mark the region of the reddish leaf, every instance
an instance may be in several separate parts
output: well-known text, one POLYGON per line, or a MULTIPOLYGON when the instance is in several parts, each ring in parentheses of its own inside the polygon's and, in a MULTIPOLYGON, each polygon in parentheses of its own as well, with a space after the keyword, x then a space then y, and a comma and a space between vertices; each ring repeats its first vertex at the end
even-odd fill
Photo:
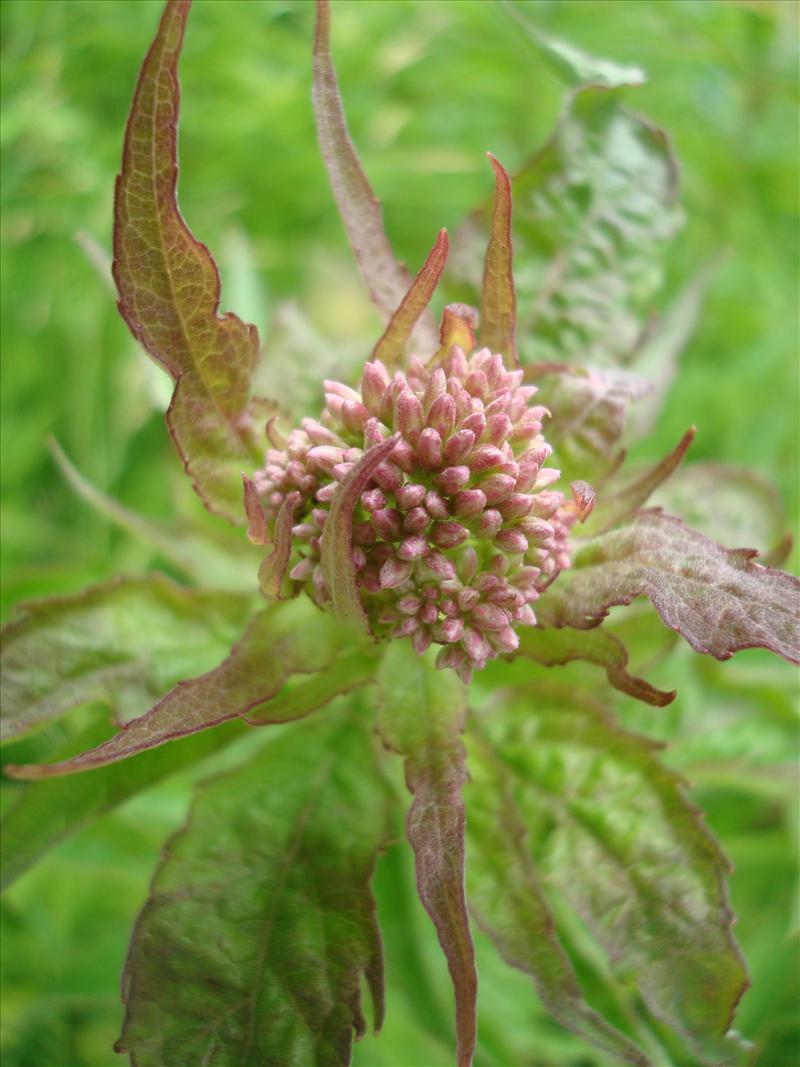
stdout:
POLYGON ((371 359, 380 360, 388 367, 401 360, 416 323, 427 307, 435 290, 445 266, 449 249, 449 244, 446 229, 441 229, 433 247, 426 260, 390 321, 384 333, 374 348, 371 359))
POLYGON ((683 436, 674 449, 662 460, 630 484, 598 501, 593 514, 580 533, 584 536, 592 536, 609 530, 631 515, 634 511, 647 501, 653 492, 672 475, 682 461, 696 434, 696 427, 691 427, 683 436))
POLYGON ((287 495, 280 508, 276 519, 273 551, 263 560, 259 570, 259 582, 262 590, 266 596, 281 600, 281 590, 291 554, 292 540, 292 529, 294 512, 301 498, 299 492, 292 492, 287 495))
POLYGON ((573 569, 562 574, 548 594, 548 608, 556 625, 590 629, 606 616, 611 605, 628 604, 638 595, 647 595, 667 626, 682 635, 694 649, 725 660, 740 649, 764 647, 792 661, 800 663, 800 582, 789 574, 754 563, 755 549, 726 549, 689 527, 679 519, 654 509, 638 513, 629 525, 597 537, 578 548, 573 557, 573 569))
MULTIPOLYGON (((255 618, 227 658, 215 669, 203 675, 180 683, 145 714, 126 723, 114 737, 82 755, 51 765, 8 766, 8 772, 18 778, 35 778, 74 773, 114 762, 174 739, 204 730, 244 714, 273 697, 291 675, 313 673, 326 667, 334 658, 342 627, 333 627, 332 620, 303 600, 263 612, 255 618)), ((300 716, 312 709, 302 707, 300 716)))
POLYGON ((446 957, 455 992, 458 1067, 470 1067, 476 1040, 477 977, 464 890, 464 844, 465 814, 461 790, 467 779, 465 750, 460 738, 466 715, 465 689, 451 671, 437 672, 429 658, 417 656, 408 642, 391 643, 378 673, 381 705, 378 729, 388 747, 405 757, 406 782, 414 797, 407 819, 407 834, 415 854, 418 894, 433 922, 446 957))
POLYGON ((481 342, 492 351, 502 353, 508 365, 518 365, 515 337, 516 302, 512 266, 512 198, 510 177, 493 154, 487 153, 495 173, 496 185, 490 237, 485 256, 481 300, 481 342))
POLYGON ((177 67, 190 5, 189 0, 169 0, 155 38, 142 67, 126 129, 122 168, 116 184, 113 271, 120 296, 118 308, 137 340, 172 377, 176 385, 167 415, 167 424, 193 484, 208 508, 238 522, 242 519, 240 473, 260 457, 254 420, 264 414, 248 404, 251 378, 259 353, 257 330, 230 313, 219 317, 220 278, 209 249, 195 239, 181 216, 176 202, 178 97, 177 67))
MULTIPOLYGON (((538 628, 527 627, 521 630, 519 653, 546 666, 562 665, 574 660, 583 660, 600 665, 606 670, 609 682, 619 690, 644 702, 656 706, 665 706, 675 698, 675 692, 666 692, 656 689, 643 679, 631 675, 627 672, 628 654, 626 648, 616 636, 600 628, 581 632, 570 629, 538 628)), ((537 609, 537 615, 542 622, 543 610, 537 609)))
POLYGON ((361 493, 377 467, 392 453, 398 438, 396 434, 382 443, 372 447, 344 478, 333 499, 321 540, 321 562, 334 612, 339 618, 364 630, 368 629, 367 617, 361 602, 352 555, 353 513, 361 493))
MULTIPOLYGON (((314 76, 312 97, 319 144, 336 202, 360 269, 373 301, 387 322, 402 302, 410 281, 407 270, 396 261, 384 229, 381 209, 362 167, 348 131, 335 71, 330 54, 330 14, 328 0, 317 0, 317 14, 314 47, 314 76)), ((425 315, 421 327, 424 332, 424 347, 432 351, 436 343, 436 326, 431 316, 425 315)))

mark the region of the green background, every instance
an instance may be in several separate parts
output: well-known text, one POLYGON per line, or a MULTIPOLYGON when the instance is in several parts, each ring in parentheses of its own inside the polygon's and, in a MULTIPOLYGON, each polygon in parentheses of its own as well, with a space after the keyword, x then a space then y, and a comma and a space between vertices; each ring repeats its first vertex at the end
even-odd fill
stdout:
MULTIPOLYGON (((79 469, 100 487, 151 516, 203 511, 189 496, 163 424, 164 380, 138 351, 116 313, 113 295, 84 249, 88 237, 101 255, 110 245, 113 184, 132 87, 161 6, 145 0, 3 0, 2 537, 3 609, 31 595, 76 591, 89 581, 147 569, 153 557, 75 500, 50 459, 46 437, 55 435, 79 469)), ((693 421, 699 429, 691 457, 747 464, 778 486, 792 528, 797 528, 797 6, 793 3, 648 0, 542 0, 516 4, 537 26, 593 53, 645 67, 650 82, 630 94, 632 106, 669 131, 682 164, 687 224, 670 257, 663 304, 698 267, 722 256, 698 329, 683 355, 681 374, 655 430, 634 457, 658 458, 693 421)), ((223 305, 256 322, 267 338, 277 303, 292 297, 342 363, 371 348, 380 326, 355 273, 315 144, 310 98, 311 3, 288 0, 197 0, 182 61, 181 207, 194 232, 215 251, 223 279, 223 305)), ((514 170, 547 138, 566 91, 502 4, 477 0, 344 0, 333 5, 333 45, 351 128, 384 209, 387 228, 400 257, 416 269, 441 225, 451 229, 492 189, 486 149, 514 170)), ((179 823, 186 804, 186 777, 155 788, 59 848, 9 894, 5 903, 4 1067, 85 1067, 110 1064, 119 1013, 116 985, 129 928, 165 834, 179 823)), ((675 759, 695 768, 699 799, 739 868, 732 889, 756 986, 743 1005, 740 1027, 763 1045, 763 1067, 788 1067, 797 928, 792 919, 792 788, 782 776, 795 701, 790 675, 751 652, 724 668, 680 656, 663 680, 668 687, 683 683, 684 699, 658 723, 624 704, 623 714, 647 732, 679 737, 675 759)), ((443 1006, 426 1020, 406 987, 417 980, 407 960, 388 958, 393 987, 386 1035, 358 1051, 363 1067, 447 1064, 447 981, 398 855, 378 873, 386 922, 400 931, 418 930, 427 972, 443 1006)), ((531 1025, 529 1064, 606 1067, 603 1059, 544 1020, 526 980, 497 966, 481 942, 483 1002, 487 1032, 531 1025)), ((485 1063, 504 1063, 500 1036, 485 1063)))

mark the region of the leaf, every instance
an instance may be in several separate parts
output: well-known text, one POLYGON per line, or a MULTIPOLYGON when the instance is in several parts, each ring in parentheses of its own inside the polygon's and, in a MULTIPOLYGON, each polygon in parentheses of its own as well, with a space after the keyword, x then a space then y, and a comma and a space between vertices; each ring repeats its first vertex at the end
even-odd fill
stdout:
POLYGON ((642 1067, 653 1067, 649 1057, 587 1004, 571 962, 558 937, 554 919, 530 851, 523 815, 514 798, 515 778, 473 723, 469 732, 471 779, 466 791, 469 814, 467 829, 469 857, 468 882, 470 909, 481 927, 489 935, 506 963, 531 975, 543 1005, 561 1025, 626 1063, 642 1067))
MULTIPOLYGON (((231 723, 217 730, 201 732, 164 748, 152 749, 120 764, 99 768, 90 775, 65 778, 56 777, 28 783, 3 820, 0 832, 0 854, 1 886, 5 889, 30 868, 49 850, 96 817, 110 810, 170 775, 207 757, 241 736, 244 724, 231 723)), ((107 722, 93 723, 55 754, 57 760, 66 759, 101 743, 111 732, 107 722)))
MULTIPOLYGON (((558 629, 545 625, 545 627, 525 627, 520 634, 519 654, 545 666, 562 665, 575 660, 584 660, 604 667, 609 681, 617 689, 646 703, 661 707, 671 703, 676 693, 660 691, 641 678, 632 676, 627 672, 628 654, 624 645, 615 635, 601 628, 579 632, 569 629, 558 629)), ((537 612, 540 622, 546 621, 542 612, 537 612)))
POLYGON ((606 616, 611 605, 628 604, 638 595, 648 596, 665 624, 683 636, 695 650, 724 660, 743 648, 764 647, 793 662, 800 662, 800 624, 798 620, 800 582, 789 574, 754 563, 755 549, 725 549, 674 517, 652 509, 636 514, 630 524, 581 544, 573 556, 572 569, 563 573, 547 594, 547 609, 556 625, 590 629, 606 616))
POLYGON ((371 359, 382 361, 388 368, 401 361, 408 341, 418 320, 428 306, 445 266, 449 249, 449 244, 446 230, 442 229, 439 233, 433 247, 426 260, 390 320, 383 334, 373 350, 371 359))
POLYGON ((515 336, 516 302, 513 275, 512 229, 512 200, 511 181, 506 171, 490 152, 488 156, 495 173, 496 184, 490 237, 484 261, 484 271, 481 292, 481 343, 491 350, 502 354, 509 365, 518 366, 515 336))
POLYGON ((613 528, 627 518, 651 497, 658 487, 668 480, 680 465, 696 434, 696 427, 691 427, 683 436, 677 445, 665 458, 624 487, 609 494, 597 501, 591 515, 583 526, 576 533, 581 537, 590 537, 613 528))
MULTIPOLYGON (((123 759, 171 740, 204 730, 244 714, 274 697, 292 674, 311 674, 326 668, 334 658, 341 642, 347 640, 348 632, 304 599, 263 611, 253 619, 242 637, 219 666, 203 675, 181 682, 145 714, 124 724, 119 733, 96 748, 61 763, 6 768, 13 777, 34 778, 76 773, 123 759)), ((301 707, 298 714, 307 714, 301 707)))
MULTIPOLYGON (((584 919, 621 981, 634 982, 651 1012, 689 1040, 693 1062, 717 1065, 746 1063, 749 1051, 729 1029, 734 1010, 747 984, 746 972, 731 933, 732 918, 724 880, 728 864, 686 793, 686 783, 657 759, 655 743, 622 729, 602 708, 590 703, 580 705, 568 697, 550 704, 543 700, 506 701, 503 711, 482 719, 484 735, 506 782, 506 795, 526 832, 518 841, 518 863, 537 873, 539 887, 550 900, 566 903, 584 919)), ((539 950, 524 927, 518 928, 501 894, 493 894, 491 879, 484 893, 508 950, 531 954, 539 950)), ((484 831, 479 844, 486 854, 480 877, 497 878, 497 843, 492 832, 484 831)), ((480 778, 468 799, 471 805, 482 784, 480 778)), ((500 843, 503 850, 510 846, 507 829, 500 843)))
MULTIPOLYGON (((522 362, 562 362, 608 368, 627 365, 643 340, 651 302, 662 282, 662 251, 679 226, 680 214, 677 205, 677 166, 664 133, 622 107, 623 90, 594 86, 574 91, 551 139, 512 181, 516 259, 517 335, 526 339, 522 362)), ((486 208, 466 222, 456 241, 452 268, 477 291, 480 283, 474 266, 489 227, 486 208)))
POLYGON ((353 1033, 359 1038, 367 1029, 361 1009, 360 982, 364 975, 372 997, 376 1030, 383 1016, 383 965, 381 944, 370 887, 376 856, 387 840, 387 795, 367 731, 360 724, 339 718, 292 730, 268 745, 250 762, 199 787, 186 825, 169 843, 134 931, 123 981, 126 1015, 117 1051, 129 1051, 136 1067, 177 1067, 188 1064, 304 1066, 314 1064, 342 1067, 350 1062, 353 1033))
POLYGON ((258 574, 260 587, 266 597, 282 599, 281 591, 291 555, 292 543, 292 530, 294 513, 302 498, 300 492, 294 491, 287 494, 279 510, 275 523, 273 551, 262 561, 258 574))
POLYGON ((321 564, 332 602, 334 614, 345 623, 365 630, 369 629, 366 614, 362 605, 352 557, 352 543, 353 513, 361 493, 377 467, 390 455, 397 443, 398 434, 370 448, 341 482, 332 501, 321 539, 321 564))
POLYGON ((142 516, 101 491, 84 477, 71 462, 55 439, 51 438, 49 444, 52 455, 69 485, 89 506, 128 533, 154 548, 188 578, 206 586, 244 592, 253 589, 253 576, 259 561, 238 536, 214 535, 205 523, 202 527, 186 520, 165 521, 142 516))
POLYGON ((526 367, 526 380, 537 383, 540 391, 536 399, 552 413, 546 432, 565 480, 584 479, 595 485, 600 484, 617 469, 625 454, 620 448, 630 406, 648 393, 649 387, 644 380, 626 371, 583 369, 564 364, 526 367))
POLYGON ((176 382, 167 417, 169 429, 196 491, 209 509, 237 522, 242 522, 241 473, 262 459, 257 430, 265 409, 249 403, 250 380, 259 356, 257 331, 230 313, 219 317, 220 280, 209 249, 195 239, 180 214, 176 201, 178 96, 177 66, 190 6, 189 0, 169 0, 140 74, 126 130, 122 169, 116 184, 113 271, 120 297, 118 308, 134 336, 176 382))
MULTIPOLYGON (((335 71, 330 54, 330 14, 328 0, 317 0, 314 50, 312 98, 319 145, 335 199, 363 278, 384 321, 388 323, 403 300, 409 288, 410 278, 405 268, 397 262, 384 229, 381 209, 362 167, 348 131, 335 71)), ((424 312, 416 335, 422 351, 435 351, 438 336, 434 320, 429 312, 424 312)))
POLYGON ((75 596, 50 598, 22 604, 3 631, 2 672, 3 682, 2 737, 19 736, 81 704, 99 700, 107 702, 121 721, 141 712, 187 673, 205 669, 220 659, 252 610, 252 599, 243 595, 187 590, 159 576, 135 579, 119 579, 92 587, 75 596))
POLYGON ((460 740, 466 713, 465 688, 451 671, 436 672, 431 658, 417 656, 408 642, 395 641, 388 646, 378 673, 380 707, 377 727, 386 745, 405 758, 406 782, 414 797, 405 826, 415 856, 418 894, 435 927, 448 964, 455 991, 458 1067, 469 1067, 475 1050, 477 977, 464 893, 464 805, 460 792, 467 778, 464 747, 460 740))

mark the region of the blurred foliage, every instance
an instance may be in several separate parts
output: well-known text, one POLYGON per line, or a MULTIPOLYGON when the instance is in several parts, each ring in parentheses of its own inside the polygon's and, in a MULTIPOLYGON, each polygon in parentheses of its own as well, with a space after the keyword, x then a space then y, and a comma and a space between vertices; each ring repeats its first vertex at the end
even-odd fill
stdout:
MULTIPOLYGON (((662 307, 699 268, 720 259, 701 319, 655 432, 633 450, 635 460, 660 458, 692 421, 699 426, 691 457, 746 465, 777 485, 793 529, 798 515, 797 344, 797 6, 788 2, 490 0, 344 0, 333 5, 335 55, 352 131, 384 208, 387 228, 400 256, 416 269, 441 225, 453 229, 492 188, 487 148, 515 170, 547 139, 566 90, 512 16, 512 9, 545 31, 596 54, 645 68, 650 81, 629 93, 632 106, 669 131, 682 164, 687 222, 670 259, 662 307)), ((3 605, 154 566, 173 574, 175 568, 78 502, 51 459, 46 438, 53 433, 82 474, 129 506, 155 517, 200 515, 163 426, 164 376, 138 353, 116 311, 102 259, 110 243, 113 186, 131 89, 161 6, 150 0, 4 0, 2 7, 2 352, 3 605)), ((360 288, 316 148, 309 98, 312 5, 304 0, 197 0, 182 61, 181 204, 191 227, 215 251, 223 277, 223 305, 256 322, 267 342, 281 301, 294 299, 330 347, 329 362, 345 366, 374 342, 379 323, 360 288)), ((796 796, 788 762, 797 747, 796 697, 791 670, 754 651, 719 665, 681 649, 654 664, 646 614, 623 625, 653 683, 680 691, 674 706, 659 711, 619 699, 624 724, 670 742, 666 759, 695 783, 695 796, 737 867, 731 891, 753 984, 736 1024, 761 1046, 763 1067, 788 1067, 793 1057, 798 925, 792 917, 796 796)), ((6 1067, 107 1067, 120 1016, 116 987, 131 923, 165 835, 180 824, 192 771, 160 784, 70 839, 16 885, 5 899, 3 1061, 6 1067)), ((377 887, 386 939, 389 991, 387 1030, 356 1049, 360 1067, 432 1067, 447 1064, 451 1039, 445 966, 413 892, 406 851, 392 848, 378 870, 377 887)), ((482 1067, 609 1067, 596 1054, 545 1017, 526 978, 506 969, 480 936, 482 1067)), ((14 760, 39 758, 86 723, 82 718, 15 746, 14 760)), ((588 954, 581 978, 598 999, 612 996, 588 954)), ((264 741, 260 732, 213 761, 214 767, 264 741)), ((598 674, 577 668, 563 677, 597 686, 598 674)), ((515 669, 546 680, 552 675, 518 663, 515 669)), ((641 1006, 626 1000, 616 1010, 641 1015, 641 1006)), ((5 800, 19 787, 4 783, 5 800)))

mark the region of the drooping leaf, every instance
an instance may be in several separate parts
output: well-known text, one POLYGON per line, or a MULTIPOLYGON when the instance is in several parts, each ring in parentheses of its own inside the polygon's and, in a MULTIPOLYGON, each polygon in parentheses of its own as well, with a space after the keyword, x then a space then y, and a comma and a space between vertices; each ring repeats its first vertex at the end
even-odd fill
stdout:
POLYGON ((624 1062, 639 1067, 653 1067, 651 1060, 635 1043, 608 1023, 586 1003, 571 962, 558 937, 555 922, 531 853, 523 812, 514 798, 515 776, 472 723, 468 738, 471 774, 466 793, 469 815, 467 830, 469 860, 467 883, 471 912, 492 940, 506 962, 532 976, 542 1004, 563 1026, 624 1062))
POLYGON ((370 989, 376 1030, 384 1014, 382 950, 370 884, 377 854, 387 841, 387 791, 380 774, 368 731, 358 722, 339 717, 294 729, 269 744, 249 763, 199 786, 187 825, 170 841, 133 935, 123 983, 126 1015, 117 1051, 129 1051, 136 1067, 175 1067, 191 1063, 231 1067, 246 1064, 281 1067, 347 1067, 353 1039, 366 1031, 359 988, 363 975, 370 989))
POLYGON ((429 304, 445 266, 449 250, 449 243, 446 229, 441 229, 432 249, 401 302, 393 314, 383 334, 373 350, 371 359, 382 361, 386 366, 390 367, 402 360, 406 345, 410 338, 417 322, 429 304))
POLYGON ((250 380, 259 356, 257 331, 231 313, 219 316, 220 280, 210 251, 193 237, 181 215, 176 202, 178 97, 177 67, 190 5, 189 0, 169 0, 140 74, 126 130, 122 167, 116 186, 113 273, 120 296, 119 309, 134 336, 176 382, 167 417, 169 429, 196 491, 210 509, 236 522, 242 522, 241 471, 251 469, 261 458, 257 432, 264 415, 264 404, 250 401, 250 380))
POLYGON ((258 573, 260 587, 266 596, 278 599, 282 597, 282 588, 289 562, 292 544, 292 529, 294 513, 301 498, 300 492, 289 492, 280 507, 275 523, 274 546, 269 555, 263 560, 258 573))
MULTIPOLYGON (((46 852, 89 822, 170 775, 209 756, 240 736, 245 727, 243 723, 231 723, 216 730, 199 733, 170 745, 145 752, 123 763, 97 769, 92 773, 67 779, 56 777, 28 783, 3 820, 0 830, 0 886, 5 889, 37 862, 46 852)), ((56 760, 64 760, 99 745, 114 732, 108 723, 98 722, 90 725, 76 738, 53 754, 56 760)))
POLYGON ((755 549, 725 549, 674 517, 654 509, 637 513, 629 524, 579 545, 572 558, 572 569, 564 572, 545 595, 548 617, 556 624, 590 629, 606 616, 611 605, 628 604, 640 594, 649 597, 665 624, 683 636, 694 649, 725 660, 738 650, 762 646, 793 662, 800 662, 800 582, 790 574, 757 564, 755 549))
MULTIPOLYGON (((312 97, 320 149, 328 173, 332 191, 360 269, 373 301, 387 324, 409 290, 410 278, 405 268, 397 262, 384 229, 381 209, 362 167, 348 131, 335 71, 330 52, 330 13, 328 0, 317 0, 313 71, 314 75, 312 97)), ((438 333, 431 312, 423 311, 417 333, 421 350, 434 351, 438 333)))
POLYGON ((405 758, 406 782, 414 797, 407 819, 407 834, 415 854, 418 894, 432 920, 447 961, 455 992, 458 1067, 470 1067, 475 1047, 477 978, 464 892, 464 834, 465 816, 461 790, 467 777, 464 747, 460 739, 466 716, 465 688, 451 671, 436 672, 431 658, 418 656, 408 642, 396 641, 389 645, 378 672, 380 708, 377 728, 387 746, 405 758))
POLYGON ((335 614, 346 624, 356 626, 363 630, 368 628, 367 617, 361 602, 352 555, 352 535, 354 510, 362 491, 376 469, 393 451, 397 441, 396 435, 369 449, 342 481, 333 499, 321 540, 321 563, 335 614))
MULTIPOLYGON (((556 629, 550 626, 536 628, 526 627, 520 633, 519 654, 546 666, 561 665, 576 660, 583 660, 600 665, 605 669, 609 682, 618 689, 646 703, 660 707, 668 704, 675 698, 675 692, 665 692, 657 689, 641 678, 632 676, 627 672, 628 654, 624 644, 613 634, 601 628, 590 630, 576 631, 568 628, 556 629)), ((540 611, 537 615, 542 622, 545 615, 540 611)))
MULTIPOLYGON (((523 362, 565 362, 606 368, 627 365, 644 337, 651 302, 663 279, 661 260, 665 243, 675 233, 680 218, 677 206, 677 168, 665 134, 621 106, 623 91, 593 85, 574 92, 552 138, 512 181, 516 260, 517 334, 526 341, 520 356, 523 362)), ((484 244, 489 225, 487 208, 467 221, 454 244, 453 268, 478 292, 480 284, 474 264, 484 244)))
POLYGON ((187 520, 176 519, 169 521, 142 516, 101 491, 79 472, 55 440, 50 439, 50 448, 57 465, 72 489, 90 506, 110 521, 158 551, 189 579, 205 586, 243 592, 253 590, 253 576, 258 564, 258 557, 242 540, 238 533, 228 536, 187 520))
POLYGON ((652 502, 670 512, 681 515, 687 523, 715 541, 752 546, 770 557, 769 564, 779 566, 784 561, 793 540, 787 533, 787 520, 779 495, 774 487, 754 470, 744 467, 713 462, 699 462, 683 468, 655 493, 652 502))
POLYGON ((486 251, 481 292, 481 342, 493 352, 499 352, 505 357, 507 365, 518 366, 515 335, 516 315, 516 302, 513 273, 512 230, 512 199, 511 182, 508 174, 496 158, 489 152, 489 158, 495 173, 496 184, 490 236, 486 251))
MULTIPOLYGON (((353 635, 305 600, 296 600, 264 611, 254 618, 241 638, 221 664, 206 674, 181 682, 146 713, 124 724, 119 733, 96 748, 58 764, 30 765, 7 768, 16 778, 35 778, 75 773, 121 760, 171 740, 204 730, 245 714, 273 698, 293 674, 311 674, 328 667, 341 644, 353 635)), ((314 709, 302 707, 297 710, 301 716, 314 709)), ((291 718, 295 709, 289 708, 287 712, 291 718)))
POLYGON ((674 449, 658 463, 618 490, 604 494, 596 504, 591 515, 583 526, 576 529, 576 534, 581 537, 590 537, 608 530, 619 524, 645 503, 658 488, 674 473, 681 463, 696 433, 695 427, 691 427, 683 436, 674 449))
MULTIPOLYGON (((732 918, 724 881, 729 865, 686 793, 686 783, 657 759, 655 743, 620 728, 602 708, 589 702, 579 703, 567 692, 560 699, 548 701, 544 695, 506 702, 503 712, 482 717, 481 730, 506 783, 505 795, 523 830, 518 863, 531 861, 546 899, 568 904, 580 915, 607 954, 613 971, 622 980, 635 983, 650 1011, 685 1038, 694 1062, 716 1066, 747 1063, 750 1051, 730 1029, 733 1012, 747 984, 746 972, 731 933, 732 918)), ((527 927, 518 925, 501 894, 491 892, 503 850, 488 829, 481 835, 478 821, 477 844, 486 855, 471 860, 482 876, 488 866, 490 880, 483 894, 483 906, 491 905, 499 944, 508 951, 526 953, 532 967, 547 968, 549 960, 537 966, 532 955, 541 949, 526 942, 527 927)))
POLYGON ((594 485, 600 485, 618 467, 625 454, 620 447, 630 406, 648 393, 649 385, 642 379, 626 371, 585 369, 562 364, 526 367, 526 378, 539 386, 538 400, 552 413, 546 429, 547 438, 555 451, 555 459, 566 481, 582 478, 594 485))
POLYGON ((3 631, 2 670, 3 684, 1 725, 3 738, 17 737, 85 702, 107 701, 121 722, 140 713, 184 676, 207 669, 223 656, 252 611, 252 599, 243 595, 189 590, 176 585, 161 576, 117 580, 92 587, 75 596, 50 598, 21 605, 3 631))

